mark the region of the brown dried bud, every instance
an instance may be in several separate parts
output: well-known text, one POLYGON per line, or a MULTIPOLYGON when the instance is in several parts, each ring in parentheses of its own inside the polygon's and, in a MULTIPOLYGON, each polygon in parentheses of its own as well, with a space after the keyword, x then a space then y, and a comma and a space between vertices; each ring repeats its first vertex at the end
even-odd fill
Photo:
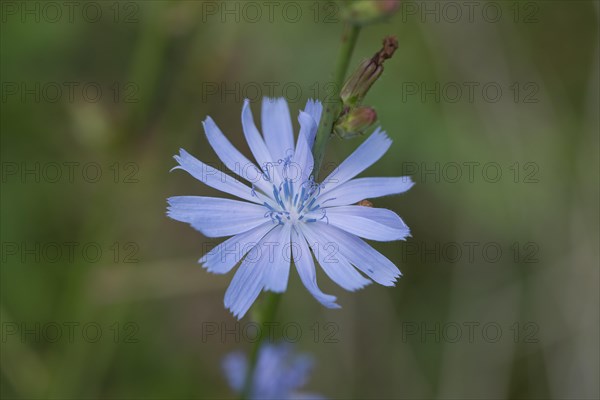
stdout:
POLYGON ((359 66, 348 79, 341 90, 340 96, 343 102, 345 107, 354 107, 360 104, 375 81, 380 77, 383 72, 383 64, 385 60, 391 58, 398 46, 398 42, 396 38, 392 36, 387 36, 383 42, 383 46, 371 59, 363 60, 359 66))

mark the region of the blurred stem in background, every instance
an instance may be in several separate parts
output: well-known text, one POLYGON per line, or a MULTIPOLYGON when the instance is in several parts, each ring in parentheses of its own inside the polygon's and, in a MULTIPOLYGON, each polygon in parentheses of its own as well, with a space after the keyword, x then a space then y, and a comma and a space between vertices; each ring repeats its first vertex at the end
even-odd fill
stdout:
POLYGON ((152 108, 156 106, 159 80, 167 58, 165 54, 168 46, 168 37, 164 17, 169 3, 157 1, 145 6, 144 11, 148 17, 143 19, 137 44, 132 59, 130 70, 130 80, 135 83, 137 88, 144 88, 139 97, 139 101, 133 104, 124 125, 125 133, 129 132, 130 137, 126 134, 119 136, 129 139, 133 132, 138 134, 144 130, 144 124, 151 114, 152 108))
POLYGON ((342 46, 339 53, 336 68, 334 72, 334 88, 335 92, 332 99, 325 99, 323 113, 319 125, 313 147, 314 165, 314 171, 315 181, 318 177, 320 167, 323 160, 326 146, 333 130, 333 126, 342 109, 342 103, 339 95, 346 75, 349 64, 360 30, 360 26, 348 23, 345 28, 345 32, 342 39, 342 46))
MULTIPOLYGON (((135 88, 142 88, 136 102, 131 103, 125 118, 116 128, 120 133, 114 137, 119 141, 114 144, 115 149, 130 146, 144 130, 158 98, 159 82, 167 60, 165 53, 169 43, 164 16, 169 6, 167 2, 156 1, 144 6, 143 11, 146 17, 141 19, 140 30, 130 62, 129 81, 135 84, 135 88)), ((112 342, 98 342, 95 349, 80 340, 72 343, 62 352, 56 355, 53 364, 60 366, 52 370, 44 398, 60 398, 62 393, 70 393, 74 397, 83 390, 85 384, 87 392, 99 396, 102 380, 107 374, 118 349, 112 342), (83 383, 86 373, 99 378, 95 380, 83 383), (94 358, 94 364, 86 362, 98 348, 102 348, 94 358), (86 365, 86 368, 72 368, 71 365, 86 365)), ((78 315, 77 320, 84 320, 91 317, 89 305, 76 299, 84 297, 81 293, 89 276, 89 269, 77 268, 67 275, 61 297, 61 308, 66 315, 78 315)), ((114 234, 110 232, 99 232, 104 213, 101 206, 110 200, 97 195, 95 199, 99 207, 91 207, 80 233, 84 238, 99 235, 103 237, 110 237, 114 234)), ((130 312, 131 302, 118 307, 114 307, 103 317, 95 313, 94 319, 99 320, 105 318, 110 321, 123 321, 130 312)))

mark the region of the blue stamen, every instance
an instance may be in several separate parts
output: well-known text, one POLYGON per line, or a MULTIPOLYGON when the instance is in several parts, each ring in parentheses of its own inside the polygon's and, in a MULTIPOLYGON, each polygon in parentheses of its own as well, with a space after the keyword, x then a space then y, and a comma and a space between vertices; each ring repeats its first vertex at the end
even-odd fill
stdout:
POLYGON ((290 182, 286 179, 284 183, 284 195, 286 199, 290 198, 289 183, 290 182))
POLYGON ((305 204, 303 202, 302 205, 297 211, 299 213, 305 208, 305 204))
POLYGON ((301 201, 304 201, 305 199, 304 197, 306 192, 306 188, 304 187, 303 186, 301 192, 300 197, 301 201))
POLYGON ((271 180, 270 174, 267 168, 263 168, 263 176, 266 181, 270 182, 271 180))

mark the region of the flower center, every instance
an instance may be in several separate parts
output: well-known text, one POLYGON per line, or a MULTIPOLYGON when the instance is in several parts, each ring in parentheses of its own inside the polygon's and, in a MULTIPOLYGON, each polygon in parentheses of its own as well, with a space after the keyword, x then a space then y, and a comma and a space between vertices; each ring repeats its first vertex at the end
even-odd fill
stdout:
POLYGON ((263 178, 272 185, 271 193, 263 192, 258 196, 253 186, 253 195, 261 198, 266 209, 265 218, 269 218, 276 224, 280 225, 289 224, 295 226, 301 223, 310 223, 322 220, 328 221, 325 209, 320 206, 328 200, 322 201, 318 197, 322 189, 321 185, 315 183, 312 176, 306 178, 298 168, 292 168, 293 151, 286 158, 274 163, 269 163, 263 167, 263 178), (281 180, 283 176, 283 180, 280 184, 275 183, 281 180))
POLYGON ((274 223, 295 225, 299 223, 310 223, 325 218, 325 210, 321 209, 317 201, 317 197, 320 191, 319 185, 315 184, 312 179, 299 183, 287 178, 278 186, 273 183, 272 190, 273 196, 271 202, 265 201, 264 205, 267 209, 265 217, 270 218, 274 223))

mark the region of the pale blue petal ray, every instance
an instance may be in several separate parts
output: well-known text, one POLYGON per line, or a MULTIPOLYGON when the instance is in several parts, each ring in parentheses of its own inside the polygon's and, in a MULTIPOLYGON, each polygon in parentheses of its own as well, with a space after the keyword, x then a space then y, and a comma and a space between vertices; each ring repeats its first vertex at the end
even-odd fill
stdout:
POLYGON ((280 235, 275 242, 279 245, 274 246, 273 262, 270 265, 269 272, 265 282, 265 290, 268 290, 279 293, 285 292, 287 288, 291 259, 291 248, 290 241, 291 227, 288 223, 282 226, 280 235))
POLYGON ((362 200, 403 193, 410 189, 414 184, 410 177, 406 176, 404 177, 395 177, 357 178, 345 183, 334 189, 320 194, 319 199, 324 207, 330 207, 354 204, 362 200))
POLYGON ((306 181, 312 173, 314 162, 313 156, 307 139, 308 135, 317 128, 312 117, 308 114, 301 111, 298 118, 301 127, 299 132, 296 149, 293 158, 292 166, 290 169, 290 174, 292 179, 299 184, 306 181))
POLYGON ((221 191, 255 203, 262 203, 256 197, 252 195, 252 189, 238 181, 234 178, 210 166, 203 163, 182 149, 180 149, 180 154, 173 157, 180 165, 171 169, 182 169, 189 173, 195 178, 209 186, 221 191))
POLYGON ((353 265, 376 282, 385 286, 393 286, 396 280, 401 274, 397 267, 389 260, 361 239, 340 229, 322 222, 316 222, 314 226, 309 227, 314 234, 318 233, 321 238, 320 245, 327 243, 335 243, 338 247, 340 254, 348 260, 353 265))
POLYGON ((327 219, 330 224, 363 238, 371 240, 382 241, 388 241, 403 240, 410 235, 410 230, 396 214, 388 210, 359 206, 343 206, 341 207, 333 207, 327 209, 327 219), (393 220, 393 225, 383 224, 381 220, 391 223, 393 220), (396 219, 389 215, 388 213, 395 215, 396 219))
POLYGON ((294 149, 294 138, 291 119, 289 109, 285 98, 272 98, 265 97, 262 102, 261 117, 262 128, 266 144, 270 152, 273 157, 273 161, 283 160, 289 155, 291 155, 294 149))
POLYGON ((262 172, 257 166, 234 147, 225 136, 210 116, 203 123, 204 130, 207 138, 211 146, 219 158, 227 168, 242 178, 258 187, 267 193, 271 186, 263 177, 262 172))
MULTIPOLYGON (((236 235, 217 245, 203 256, 198 262, 210 272, 218 274, 224 274, 229 272, 248 252, 252 252, 257 244, 274 226, 272 222, 268 221, 246 232, 236 235)), ((259 255, 255 254, 251 257, 256 257, 259 255)), ((254 250, 257 252, 260 250, 254 250)))
POLYGON ((353 205, 349 206, 341 206, 328 209, 328 213, 335 210, 335 212, 345 213, 370 219, 381 224, 388 226, 395 229, 409 229, 407 225, 404 222, 394 211, 382 208, 358 206, 359 205, 353 205))
MULTIPOLYGON (((305 107, 304 112, 308 113, 313 119, 318 128, 321 117, 323 107, 320 101, 316 100, 308 99, 305 107)), ((311 148, 313 146, 316 134, 316 131, 310 133, 310 134, 307 138, 308 143, 311 148)))
POLYGON ((323 270, 333 281, 346 290, 353 291, 361 289, 372 282, 363 276, 340 254, 338 244, 332 241, 326 243, 318 237, 318 232, 314 232, 310 226, 305 226, 302 230, 305 235, 310 246, 319 264, 323 270))
POLYGON ((249 230, 265 222, 264 213, 264 207, 256 204, 234 200, 220 198, 193 196, 179 196, 169 198, 168 216, 176 220, 189 223, 193 227, 208 237, 219 237, 235 235, 249 230))
POLYGON ((266 169, 270 172, 274 169, 270 167, 273 163, 277 164, 277 159, 271 154, 257 128, 256 127, 250 107, 250 103, 248 99, 245 99, 242 111, 242 124, 245 137, 251 151, 260 167, 264 170, 266 169))
POLYGON ((281 226, 276 226, 260 240, 256 247, 256 254, 251 253, 246 256, 234 276, 225 294, 224 305, 233 313, 236 318, 241 319, 246 313, 258 296, 264 287, 265 279, 270 264, 268 247, 264 243, 274 242, 281 236, 281 226))
POLYGON ((328 192, 353 178, 379 160, 388 150, 392 142, 385 133, 378 128, 375 132, 371 135, 323 181, 323 193, 328 192))
POLYGON ((297 230, 292 230, 292 252, 295 265, 302 282, 307 289, 320 303, 329 308, 340 308, 339 305, 335 303, 336 297, 322 292, 317 285, 315 268, 312 255, 307 244, 306 240, 303 235, 298 234, 297 230))

